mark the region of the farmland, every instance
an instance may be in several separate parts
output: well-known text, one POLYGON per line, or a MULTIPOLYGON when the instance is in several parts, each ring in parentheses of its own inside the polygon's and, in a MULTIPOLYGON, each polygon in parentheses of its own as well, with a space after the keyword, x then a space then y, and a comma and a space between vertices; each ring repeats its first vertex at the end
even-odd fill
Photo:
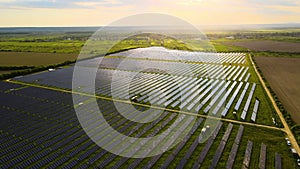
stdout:
POLYGON ((300 112, 299 103, 299 91, 300 81, 299 76, 300 78, 300 72, 299 68, 300 60, 297 58, 293 58, 261 57, 256 57, 255 59, 263 74, 266 78, 280 99, 283 104, 286 108, 291 114, 296 123, 300 124, 299 110, 300 112))
MULTIPOLYGON (((146 158, 127 158, 115 155, 97 146, 84 132, 77 118, 73 108, 71 85, 73 66, 51 72, 46 72, 14 78, 6 82, 1 82, 1 112, 1 116, 7 123, 2 123, 1 132, 2 149, 0 161, 4 168, 13 166, 20 167, 53 167, 62 166, 70 168, 77 167, 83 168, 92 167, 107 167, 148 168, 152 167, 187 168, 222 168, 226 166, 234 168, 256 168, 260 165, 264 165, 268 168, 275 168, 275 153, 281 154, 276 156, 283 168, 296 168, 296 163, 284 139, 285 134, 282 130, 280 121, 274 111, 255 73, 247 55, 243 53, 221 53, 217 54, 198 52, 190 53, 185 51, 171 50, 159 47, 152 47, 129 50, 104 57, 100 65, 96 65, 98 58, 81 61, 80 66, 86 70, 99 66, 96 82, 96 98, 105 118, 109 124, 122 133, 134 137, 149 137, 164 132, 174 122, 181 119, 177 129, 186 128, 186 122, 191 118, 195 118, 195 123, 186 137, 173 148, 162 154, 146 158), (164 110, 160 117, 149 123, 137 123, 120 116, 112 101, 118 102, 124 107, 128 104, 136 106, 136 111, 150 106, 154 109, 164 110), (207 119, 217 120, 222 114, 221 122, 215 122, 216 126, 212 126, 212 136, 205 143, 198 143, 199 137, 207 119), (130 83, 131 87, 129 95, 126 94, 122 84, 129 77, 135 77, 134 81, 130 83), (108 77, 118 75, 117 81, 111 83, 108 77), (116 87, 117 95, 110 91, 111 85, 116 87), (165 98, 157 95, 158 90, 166 94, 165 98), (174 53, 182 59, 177 59, 168 55, 174 53), (259 99, 259 109, 254 109, 257 99, 259 99), (135 74, 141 69, 145 69, 136 78, 135 74), (136 95, 135 102, 129 99, 136 95), (118 65, 123 61, 127 62, 123 65, 118 65), (237 111, 236 116, 231 112, 237 111), (153 69, 146 69, 148 65, 153 69), (256 114, 254 121, 252 116, 256 114)), ((81 104, 79 108, 88 111, 90 117, 97 111, 91 106, 89 90, 84 83, 76 86, 81 104)), ((96 119, 85 117, 92 124, 97 123, 96 119)), ((117 145, 118 140, 113 140, 106 144, 117 145)), ((148 115, 140 115, 143 119, 148 119, 148 115)), ((130 115, 139 112, 126 112, 130 115)), ((104 131, 98 134, 109 134, 104 131)), ((161 143, 167 144, 170 140, 161 143)))
POLYGON ((255 41, 249 41, 231 42, 225 42, 228 44, 245 48, 255 51, 265 51, 282 52, 288 52, 293 53, 300 52, 300 43, 291 42, 273 41, 269 41, 263 40, 257 41, 253 40, 255 41))
POLYGON ((69 60, 73 61, 77 59, 77 55, 75 54, 66 54, 46 53, 38 53, 20 52, 0 52, 0 58, 1 58, 0 62, 0 66, 8 66, 6 67, 15 66, 44 66, 61 63, 69 60))

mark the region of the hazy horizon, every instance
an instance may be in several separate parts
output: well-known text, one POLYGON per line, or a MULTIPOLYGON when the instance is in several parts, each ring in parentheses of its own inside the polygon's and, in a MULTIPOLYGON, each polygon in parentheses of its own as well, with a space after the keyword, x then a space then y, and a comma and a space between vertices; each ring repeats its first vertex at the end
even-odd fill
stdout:
POLYGON ((34 27, 47 26, 45 27, 54 26, 89 26, 108 25, 114 21, 125 17, 142 13, 161 13, 171 15, 182 19, 194 25, 233 25, 256 24, 300 23, 300 0, 268 0, 264 1, 254 0, 225 0, 163 0, 159 1, 149 0, 140 1, 134 0, 71 0, 63 1, 51 0, 47 1, 39 0, 0 0, 1 15, 0 22, 0 27, 26 27, 30 26, 34 27))

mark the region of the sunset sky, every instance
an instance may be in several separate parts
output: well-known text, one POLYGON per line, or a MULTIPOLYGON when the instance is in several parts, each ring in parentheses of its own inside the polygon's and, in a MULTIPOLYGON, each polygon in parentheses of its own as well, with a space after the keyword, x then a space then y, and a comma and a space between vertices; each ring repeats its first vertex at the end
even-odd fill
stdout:
POLYGON ((155 12, 169 14, 183 19, 195 25, 221 25, 244 24, 261 24, 284 23, 300 23, 300 0, 155 0, 80 0, 0 0, 0 27, 17 26, 99 26, 106 25, 114 21, 123 17, 146 12, 155 12))

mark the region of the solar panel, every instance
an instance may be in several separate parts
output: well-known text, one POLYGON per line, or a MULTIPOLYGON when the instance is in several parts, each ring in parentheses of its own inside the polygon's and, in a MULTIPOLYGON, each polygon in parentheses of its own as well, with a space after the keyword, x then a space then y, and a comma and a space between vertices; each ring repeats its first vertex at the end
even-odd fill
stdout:
POLYGON ((237 66, 234 70, 235 71, 231 72, 232 73, 228 76, 230 77, 225 78, 228 80, 230 80, 240 68, 243 68, 241 66, 237 66))
MULTIPOLYGON (((223 84, 224 86, 225 81, 221 81, 217 86, 213 88, 213 89, 209 94, 209 95, 205 97, 205 98, 201 103, 196 109, 196 111, 199 111, 203 105, 205 105, 208 101, 219 89, 223 84)), ((211 88, 213 87, 211 86, 210 86, 211 88)))
POLYGON ((277 153, 275 153, 275 169, 281 169, 282 167, 281 155, 277 153))
POLYGON ((201 152, 200 155, 199 155, 197 160, 193 166, 193 169, 200 168, 200 167, 204 160, 215 139, 219 132, 223 124, 222 122, 219 122, 215 130, 214 130, 212 135, 208 140, 201 152))
POLYGON ((233 79, 235 81, 242 72, 243 71, 245 67, 241 67, 241 68, 236 74, 233 79))
POLYGON ((246 168, 244 169, 248 169, 250 164, 252 149, 253 145, 252 141, 248 141, 247 146, 245 153, 243 164, 243 169, 246 168))
POLYGON ((226 101, 226 100, 230 94, 237 83, 236 80, 229 89, 228 91, 227 89, 227 91, 220 101, 215 108, 212 113, 215 114, 217 114, 219 111, 221 107, 226 101))
POLYGON ((239 145, 235 144, 233 144, 229 157, 226 164, 226 169, 232 169, 233 167, 233 166, 235 159, 238 149, 239 145))
POLYGON ((261 145, 260 155, 259 164, 259 169, 265 169, 266 163, 266 146, 263 142, 261 145))
POLYGON ((237 103, 236 104, 235 108, 233 109, 238 110, 239 110, 239 108, 243 100, 243 98, 244 98, 246 93, 249 86, 249 83, 247 83, 244 88, 239 98, 237 103))
POLYGON ((250 92, 248 98, 244 107, 242 115, 241 114, 241 119, 245 120, 249 107, 254 93, 255 92, 256 84, 254 83, 250 92))
POLYGON ((228 139, 233 127, 234 126, 230 123, 228 126, 226 131, 222 138, 222 139, 218 147, 212 160, 212 162, 210 168, 214 168, 216 167, 219 160, 222 154, 228 139))
POLYGON ((249 68, 248 66, 240 77, 238 81, 242 81, 242 80, 248 71, 249 69, 249 68))
POLYGON ((259 102, 260 104, 259 100, 256 100, 255 103, 253 111, 251 118, 252 121, 255 122, 257 117, 258 110, 259 106, 259 102))
POLYGON ((246 78, 245 77, 245 82, 248 82, 251 75, 249 72, 246 78))
POLYGON ((229 101, 225 107, 225 108, 221 114, 224 118, 226 116, 229 109, 233 103, 233 102, 238 94, 243 84, 243 82, 240 82, 239 85, 233 94, 229 101))
POLYGON ((213 97, 211 101, 208 106, 204 109, 204 111, 206 114, 217 101, 218 99, 219 101, 220 97, 225 91, 228 87, 230 85, 231 81, 229 81, 224 85, 226 86, 222 86, 220 91, 214 96, 213 97))

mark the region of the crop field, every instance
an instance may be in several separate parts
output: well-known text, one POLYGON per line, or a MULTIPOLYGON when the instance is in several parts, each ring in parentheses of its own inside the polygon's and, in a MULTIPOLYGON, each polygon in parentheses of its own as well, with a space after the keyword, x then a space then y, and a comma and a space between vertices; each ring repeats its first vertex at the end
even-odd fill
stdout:
POLYGON ((77 56, 77 54, 66 54, 46 53, 38 53, 18 52, 0 52, 0 66, 44 66, 61 63, 68 60, 73 61, 71 60, 76 60, 77 56))
MULTIPOLYGON (((104 57, 100 65, 96 64, 99 58, 82 61, 78 65, 88 72, 93 68, 98 67, 96 81, 96 93, 97 101, 107 122, 119 132, 131 137, 150 137, 166 131, 176 121, 181 117, 177 129, 182 130, 188 127, 187 123, 189 118, 196 117, 196 122, 185 138, 173 148, 162 154, 146 158, 126 158, 111 153, 98 146, 86 135, 77 119, 72 99, 72 80, 73 66, 49 72, 44 72, 15 78, 5 82, 0 82, 0 110, 1 121, 0 136, 1 146, 0 167, 7 168, 11 167, 54 168, 60 166, 70 168, 87 168, 91 167, 110 168, 256 168, 265 166, 265 168, 296 168, 295 160, 285 141, 285 134, 282 130, 280 121, 262 87, 246 54, 242 53, 213 53, 191 52, 165 49, 161 47, 152 47, 129 50, 104 57), (115 107, 113 102, 119 102, 123 108, 128 104, 134 105, 137 111, 152 106, 153 110, 165 110, 155 121, 148 123, 136 123, 121 116, 115 107), (215 129, 206 131, 211 135, 207 141, 199 144, 202 134, 203 128, 207 128, 204 122, 208 119, 216 120, 219 115, 221 122, 216 121, 215 129), (130 89, 128 94, 122 84, 129 79, 134 79, 130 84, 130 89), (111 86, 115 87, 115 92, 111 92, 111 86), (112 82, 112 76, 117 80, 112 82)), ((89 89, 83 81, 76 86, 81 103, 80 108, 91 115, 85 118, 93 125, 97 123, 96 119, 88 118, 98 111, 92 107, 90 101, 89 89)), ((177 135, 171 132, 167 134, 173 139, 160 143, 165 146, 177 139, 177 135)), ((118 141, 111 141, 103 139, 104 143, 113 146, 118 146, 118 141)), ((139 116, 143 119, 149 119, 153 112, 149 114, 139 116)), ((138 146, 148 144, 136 142, 138 146)), ((138 112, 126 112, 133 115, 138 112)))
POLYGON ((226 44, 234 45, 240 47, 249 49, 255 51, 265 51, 282 52, 291 52, 289 53, 298 52, 299 54, 300 50, 300 43, 290 42, 273 41, 269 40, 253 40, 249 41, 245 41, 227 42, 223 42, 226 44))
POLYGON ((263 74, 270 84, 272 88, 276 93, 283 104, 286 108, 291 114, 295 122, 300 123, 300 114, 299 116, 300 108, 299 101, 300 95, 299 90, 300 92, 300 68, 299 66, 300 62, 300 58, 289 58, 267 57, 254 57, 263 74))

